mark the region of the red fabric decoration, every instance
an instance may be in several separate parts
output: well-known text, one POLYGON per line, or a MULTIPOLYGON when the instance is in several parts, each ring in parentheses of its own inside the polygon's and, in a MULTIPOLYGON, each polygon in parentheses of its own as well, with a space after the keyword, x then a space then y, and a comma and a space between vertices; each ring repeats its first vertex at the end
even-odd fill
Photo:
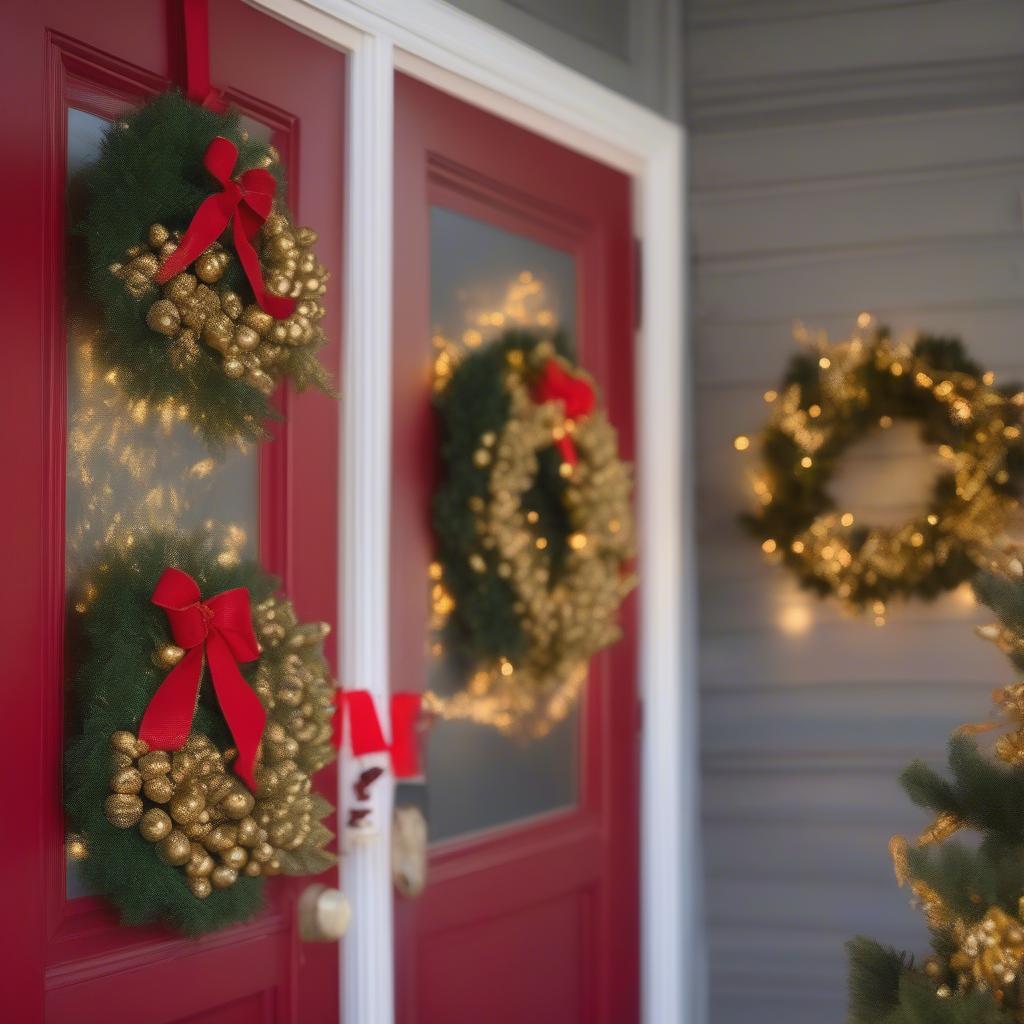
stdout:
POLYGON ((419 759, 419 740, 416 729, 422 706, 422 696, 418 693, 397 693, 391 697, 391 711, 392 733, 391 760, 396 778, 411 778, 421 774, 419 759))
POLYGON ((279 320, 289 316, 294 309, 295 301, 289 297, 273 295, 266 288, 258 255, 252 243, 271 210, 276 184, 274 177, 266 169, 251 169, 241 174, 237 180, 231 178, 238 155, 237 147, 228 139, 218 136, 209 145, 204 156, 204 166, 221 185, 222 190, 207 197, 199 206, 177 248, 161 266, 154 277, 158 283, 164 283, 183 271, 232 224, 235 250, 258 303, 263 310, 279 320))
POLYGON ((353 755, 357 757, 388 750, 388 746, 384 738, 372 695, 366 690, 346 691, 343 696, 348 714, 348 719, 351 736, 350 741, 353 755))
MULTIPOLYGON (((591 413, 596 405, 596 396, 593 388, 586 380, 569 374, 557 359, 553 358, 546 362, 534 385, 533 394, 534 400, 539 404, 560 399, 564 404, 566 418, 577 422, 591 413)), ((572 437, 567 433, 555 443, 564 461, 574 466, 578 461, 578 455, 572 437)))
POLYGON ((195 579, 178 568, 165 569, 154 591, 151 602, 165 610, 175 643, 186 650, 185 656, 166 677, 148 704, 140 725, 139 737, 153 749, 178 750, 187 742, 196 707, 204 666, 207 661, 220 708, 239 751, 233 770, 255 791, 254 766, 266 719, 265 709, 238 669, 237 663, 256 660, 261 653, 252 626, 248 591, 244 587, 226 591, 203 602, 195 579))
POLYGON ((350 743, 353 755, 358 757, 388 751, 396 778, 409 778, 421 774, 418 737, 415 729, 420 713, 422 698, 419 693, 397 693, 392 696, 390 704, 392 740, 390 745, 385 740, 372 695, 367 690, 337 691, 335 697, 336 713, 334 723, 333 740, 336 748, 340 750, 344 737, 344 718, 348 718, 351 739, 350 743))

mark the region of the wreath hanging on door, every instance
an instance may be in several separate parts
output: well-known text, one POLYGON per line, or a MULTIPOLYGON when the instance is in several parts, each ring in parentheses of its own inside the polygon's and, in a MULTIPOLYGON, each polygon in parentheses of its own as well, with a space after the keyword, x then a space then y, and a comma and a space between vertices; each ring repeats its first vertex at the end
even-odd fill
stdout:
POLYGON ((66 752, 65 799, 85 882, 92 893, 110 898, 130 925, 162 920, 191 935, 207 932, 250 917, 262 904, 262 879, 275 874, 314 875, 333 865, 336 856, 325 848, 334 835, 323 823, 335 808, 312 788, 312 776, 335 758, 332 734, 336 687, 320 648, 329 627, 324 623, 300 623, 289 600, 275 592, 275 580, 206 533, 187 536, 151 532, 109 546, 75 596, 71 636, 78 647, 72 693, 78 713, 78 732, 66 752))
MULTIPOLYGON (((1024 489, 1024 392, 994 387, 994 377, 969 358, 957 339, 921 336, 912 346, 894 343, 883 327, 866 337, 856 336, 835 345, 821 340, 792 360, 778 390, 766 393, 773 412, 760 438, 763 468, 753 479, 759 510, 741 517, 769 557, 780 560, 795 572, 801 584, 822 594, 835 594, 852 610, 873 609, 878 625, 883 623, 887 603, 894 597, 933 597, 975 576, 981 556, 1006 525, 1024 489), (848 447, 875 429, 888 429, 898 417, 919 422, 922 441, 936 448, 947 469, 940 474, 924 511, 893 529, 859 522, 852 512, 837 510, 828 487, 848 447)), ((746 451, 751 439, 740 435, 735 447, 746 451)))
POLYGON ((250 138, 236 113, 223 114, 198 106, 174 91, 157 97, 107 130, 97 163, 83 176, 88 205, 79 230, 86 242, 89 289, 103 312, 94 352, 102 370, 113 375, 128 398, 167 417, 188 418, 212 444, 261 439, 271 409, 268 398, 279 381, 287 377, 299 390, 314 385, 330 393, 330 380, 315 354, 326 341, 321 325, 328 274, 315 255, 316 232, 293 224, 282 202, 283 174, 275 148, 250 138))
POLYGON ((425 711, 445 717, 488 723, 507 733, 541 736, 568 713, 583 681, 589 658, 618 638, 617 610, 635 583, 627 567, 634 554, 630 467, 618 458, 616 432, 597 403, 594 385, 573 361, 564 336, 548 342, 526 332, 509 332, 501 339, 456 361, 446 353, 434 400, 444 434, 441 449, 444 478, 434 497, 433 517, 438 559, 432 567, 434 625, 441 644, 459 661, 459 690, 449 694, 427 693, 425 711))

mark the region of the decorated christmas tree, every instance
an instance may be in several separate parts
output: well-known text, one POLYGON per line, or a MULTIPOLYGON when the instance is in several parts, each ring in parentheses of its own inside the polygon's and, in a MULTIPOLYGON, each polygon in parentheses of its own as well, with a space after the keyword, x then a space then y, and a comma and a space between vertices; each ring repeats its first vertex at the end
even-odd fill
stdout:
MULTIPOLYGON (((902 785, 913 802, 935 814, 931 823, 914 841, 895 836, 889 844, 898 881, 909 886, 931 932, 932 954, 919 963, 909 955, 860 936, 848 944, 851 964, 849 1024, 1019 1024, 1024 1021, 1024 681, 994 692, 995 720, 958 728, 949 741, 949 774, 941 774, 917 760, 903 772, 902 785), (976 737, 993 731, 999 736, 991 748, 976 737)), ((980 628, 980 635, 998 644, 1018 670, 1024 671, 1024 567, 1018 555, 1009 555, 974 583, 978 598, 995 612, 1000 622, 980 628)))

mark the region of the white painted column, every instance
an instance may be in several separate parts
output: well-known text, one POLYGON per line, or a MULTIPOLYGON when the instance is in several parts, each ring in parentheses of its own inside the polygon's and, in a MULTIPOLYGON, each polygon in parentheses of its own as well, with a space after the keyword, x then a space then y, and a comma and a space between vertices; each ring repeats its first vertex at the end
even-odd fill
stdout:
POLYGON ((698 752, 696 656, 695 543, 693 539, 690 368, 685 300, 687 271, 684 259, 684 154, 682 130, 670 131, 648 158, 639 186, 637 220, 644 247, 642 291, 643 325, 637 349, 636 387, 639 464, 640 673, 643 714, 641 829, 641 997, 643 1024, 700 1024, 703 952, 699 936, 698 752))
MULTIPOLYGON (((389 725, 388 705, 389 531, 391 456, 392 163, 393 159, 393 46, 388 38, 365 34, 349 57, 345 324, 342 403, 343 425, 341 480, 342 539, 341 548, 341 679, 345 687, 367 689, 374 695, 382 724, 389 725)), ((352 904, 353 918, 341 951, 342 1024, 392 1024, 394 1017, 394 969, 390 836, 393 788, 389 773, 371 788, 373 816, 379 835, 342 852, 342 886, 352 904)), ((341 809, 348 805, 354 768, 351 757, 343 753, 339 783, 341 809)))

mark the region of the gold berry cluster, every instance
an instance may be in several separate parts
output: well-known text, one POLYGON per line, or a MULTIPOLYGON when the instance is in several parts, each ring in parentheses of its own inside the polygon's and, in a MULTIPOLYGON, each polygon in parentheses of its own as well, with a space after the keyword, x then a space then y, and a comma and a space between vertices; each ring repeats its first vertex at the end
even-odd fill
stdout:
MULTIPOLYGON (((329 630, 327 623, 299 623, 290 600, 273 596, 254 607, 254 626, 263 651, 252 686, 268 713, 256 775, 255 795, 229 770, 236 750, 219 750, 207 737, 194 732, 183 749, 175 752, 154 751, 127 730, 114 733, 111 739, 114 768, 104 809, 109 822, 123 829, 137 826, 143 838, 155 844, 161 860, 184 869, 191 891, 203 899, 215 888, 228 888, 242 876, 318 873, 335 863, 335 856, 324 848, 334 836, 322 820, 334 811, 329 802, 313 790, 311 775, 335 758, 332 741, 335 683, 320 647, 329 630)), ((179 663, 185 652, 171 643, 156 648, 152 661, 167 670, 179 663)))
POLYGON ((225 376, 243 380, 266 395, 272 391, 278 378, 287 371, 290 352, 297 348, 316 348, 325 341, 320 322, 325 314, 323 299, 329 274, 311 249, 317 242, 316 232, 307 227, 294 227, 283 214, 273 211, 261 226, 260 249, 269 292, 296 300, 294 312, 284 319, 276 319, 255 303, 244 304, 240 296, 222 283, 235 258, 217 241, 197 258, 190 268, 160 286, 153 279, 162 264, 176 249, 182 234, 157 223, 150 226, 146 244, 130 247, 123 262, 113 263, 109 269, 133 298, 141 300, 156 289, 159 293, 146 312, 146 321, 151 330, 171 339, 170 359, 179 370, 186 367, 200 355, 200 342, 220 355, 225 376))
POLYGON ((264 651, 252 685, 268 713, 262 747, 262 760, 256 772, 258 788, 255 815, 260 825, 266 829, 286 874, 313 874, 332 864, 334 857, 323 849, 332 836, 321 820, 333 810, 326 800, 312 790, 311 776, 336 757, 332 741, 336 686, 320 648, 330 629, 326 623, 300 623, 289 600, 274 596, 254 607, 254 628, 264 651))
POLYGON ((116 731, 111 738, 114 766, 104 807, 107 819, 118 828, 136 827, 145 840, 156 845, 158 856, 167 864, 183 868, 191 891, 197 898, 207 898, 214 888, 225 889, 235 884, 241 874, 251 877, 279 874, 282 868, 267 831, 253 815, 257 803, 251 792, 228 770, 235 750, 219 751, 207 737, 194 732, 183 749, 171 753, 150 749, 129 731, 116 731))

